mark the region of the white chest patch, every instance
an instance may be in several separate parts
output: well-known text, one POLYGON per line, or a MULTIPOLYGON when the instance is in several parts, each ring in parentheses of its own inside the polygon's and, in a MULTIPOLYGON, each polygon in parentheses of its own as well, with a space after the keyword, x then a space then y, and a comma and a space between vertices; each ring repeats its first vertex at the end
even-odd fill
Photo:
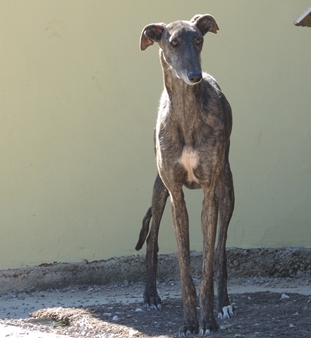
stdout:
POLYGON ((183 152, 179 160, 179 163, 184 167, 188 174, 187 178, 188 182, 193 182, 193 181, 198 183, 198 180, 194 174, 193 171, 196 167, 198 165, 199 157, 196 151, 195 151, 191 148, 184 148, 183 152))

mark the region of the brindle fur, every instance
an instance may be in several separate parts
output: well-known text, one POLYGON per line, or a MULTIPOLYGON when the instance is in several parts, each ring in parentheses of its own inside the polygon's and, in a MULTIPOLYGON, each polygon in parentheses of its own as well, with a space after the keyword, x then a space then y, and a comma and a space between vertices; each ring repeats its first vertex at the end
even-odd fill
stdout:
POLYGON ((234 209, 234 197, 233 182, 228 158, 232 123, 232 117, 230 105, 214 79, 206 73, 202 73, 200 57, 203 43, 203 36, 209 31, 217 34, 218 26, 214 18, 208 15, 197 15, 190 21, 177 21, 166 25, 162 23, 147 25, 142 32, 140 42, 141 50, 144 50, 155 42, 159 44, 161 62, 164 80, 164 90, 161 98, 155 132, 155 148, 158 173, 153 187, 152 204, 145 215, 136 250, 140 250, 147 236, 146 265, 146 284, 144 294, 144 304, 157 309, 161 309, 161 300, 157 292, 156 281, 158 242, 158 233, 162 216, 168 196, 170 195, 173 224, 177 242, 184 316, 184 324, 181 330, 182 335, 199 333, 203 335, 219 330, 213 311, 214 288, 213 283, 213 265, 215 261, 215 274, 218 292, 217 310, 220 317, 230 317, 233 313, 228 297, 227 288, 226 243, 228 226, 234 209), (202 188, 204 195, 202 213, 203 257, 202 277, 199 289, 200 307, 200 326, 197 318, 196 299, 196 292, 191 273, 188 216, 182 186, 192 189, 202 188), (218 222, 218 241, 214 258, 217 224, 218 222), (152 217, 150 233, 149 224, 152 217), (181 160, 184 155, 185 161, 181 160))

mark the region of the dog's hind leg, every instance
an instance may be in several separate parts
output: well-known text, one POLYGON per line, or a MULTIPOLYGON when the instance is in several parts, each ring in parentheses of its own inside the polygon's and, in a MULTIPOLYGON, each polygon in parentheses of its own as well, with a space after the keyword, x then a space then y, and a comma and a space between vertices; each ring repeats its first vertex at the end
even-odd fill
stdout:
POLYGON ((219 206, 219 229, 218 240, 214 264, 218 298, 217 303, 218 318, 230 318, 233 314, 233 307, 230 305, 227 288, 227 268, 226 247, 227 233, 230 220, 231 219, 234 207, 234 196, 233 181, 229 163, 227 161, 222 178, 216 190, 219 206))
POLYGON ((169 193, 158 174, 153 187, 152 206, 148 210, 143 220, 143 223, 138 242, 136 246, 136 250, 139 250, 143 245, 148 233, 150 220, 152 217, 151 228, 147 239, 146 258, 146 281, 144 295, 144 305, 152 308, 159 309, 161 308, 161 300, 157 292, 156 284, 157 262, 157 257, 159 249, 158 244, 158 236, 161 219, 165 208, 167 197, 168 199, 169 193))

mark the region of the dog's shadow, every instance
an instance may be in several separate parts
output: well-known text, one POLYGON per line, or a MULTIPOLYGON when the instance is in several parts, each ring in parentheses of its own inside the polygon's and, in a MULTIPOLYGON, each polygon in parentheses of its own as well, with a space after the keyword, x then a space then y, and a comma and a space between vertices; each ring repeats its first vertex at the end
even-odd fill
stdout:
MULTIPOLYGON (((174 338, 179 336, 179 331, 182 326, 182 300, 171 298, 163 301, 162 310, 154 310, 143 307, 141 303, 112 303, 99 306, 60 308, 48 308, 37 311, 32 314, 36 321, 41 320, 53 319, 55 325, 60 325, 58 332, 62 333, 62 325, 71 327, 71 331, 76 333, 89 332, 89 337, 111 337, 129 337, 146 338, 151 337, 174 338)), ((219 337, 223 338, 242 337, 248 338, 263 337, 280 338, 286 336, 305 337, 311 337, 311 328, 309 323, 311 308, 311 295, 289 294, 289 298, 282 297, 281 293, 267 292, 253 292, 255 293, 233 294, 231 301, 236 304, 236 316, 230 319, 218 320, 220 328, 220 333, 214 333, 208 337, 219 337)))

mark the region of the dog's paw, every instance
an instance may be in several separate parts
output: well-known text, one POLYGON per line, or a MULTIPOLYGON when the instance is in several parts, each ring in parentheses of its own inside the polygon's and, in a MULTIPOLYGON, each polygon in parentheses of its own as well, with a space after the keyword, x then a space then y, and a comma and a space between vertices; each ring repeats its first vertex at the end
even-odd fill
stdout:
POLYGON ((205 329, 200 329, 199 333, 199 337, 200 336, 210 335, 211 333, 212 332, 208 329, 204 330, 205 329))
POLYGON ((229 306, 224 306, 220 312, 218 314, 218 319, 228 319, 232 318, 235 314, 234 313, 234 307, 231 305, 227 305, 229 306))
POLYGON ((214 333, 219 333, 220 331, 220 329, 215 319, 211 320, 203 320, 201 324, 199 332, 199 336, 205 336, 210 335, 214 333))
POLYGON ((179 337, 193 336, 194 335, 198 334, 199 330, 199 327, 197 322, 193 322, 193 323, 186 324, 182 327, 180 328, 179 333, 179 337))
POLYGON ((161 310, 162 306, 161 301, 161 299, 158 295, 154 297, 147 297, 149 298, 144 297, 144 307, 146 307, 150 309, 161 310))

